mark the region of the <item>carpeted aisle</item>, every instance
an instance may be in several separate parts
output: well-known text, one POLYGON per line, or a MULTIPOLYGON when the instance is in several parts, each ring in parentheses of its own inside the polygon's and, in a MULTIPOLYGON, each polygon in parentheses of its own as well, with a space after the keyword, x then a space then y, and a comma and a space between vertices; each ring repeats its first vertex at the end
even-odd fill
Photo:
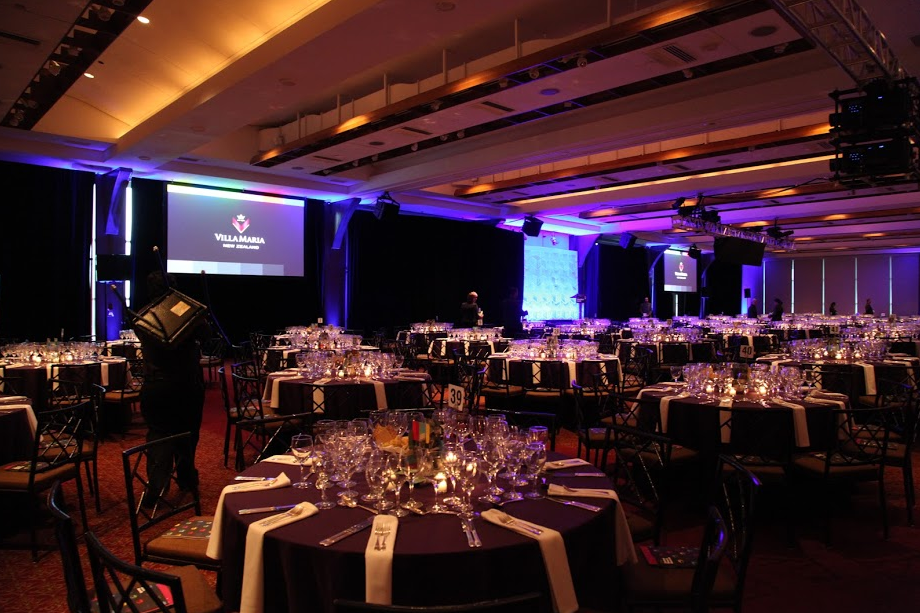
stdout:
MULTIPOLYGON (((824 547, 822 523, 816 518, 803 518, 797 527, 795 547, 787 547, 784 517, 768 500, 762 504, 744 602, 744 613, 809 613, 822 610, 838 613, 862 613, 866 611, 911 610, 920 600, 920 529, 907 526, 900 471, 890 469, 887 474, 891 526, 891 540, 882 542, 876 494, 873 487, 858 491, 840 504, 833 521, 832 548, 824 547)), ((33 565, 29 551, 0 550, 0 613, 67 612, 67 605, 60 558, 54 551, 33 565)), ((103 513, 96 514, 88 498, 90 527, 110 549, 127 560, 133 558, 124 494, 121 451, 144 441, 143 429, 131 433, 123 440, 106 442, 100 446, 99 461, 103 513)), ((223 467, 222 451, 225 419, 218 387, 209 386, 197 462, 200 471, 203 511, 212 513, 221 490, 236 473, 223 467)), ((687 498, 685 502, 676 501, 664 527, 666 543, 697 542, 699 533, 696 526, 702 521, 702 505, 687 498)), ((5 539, 27 520, 14 498, 0 500, 0 531, 5 539)), ((563 431, 558 438, 556 450, 575 455, 574 434, 563 431)), ((75 505, 76 496, 73 484, 65 487, 67 500, 75 505)), ((915 474, 920 474, 920 461, 914 456, 915 474)), ((683 489, 690 492, 696 484, 686 483, 683 489)), ((89 581, 88 563, 83 564, 89 581)))

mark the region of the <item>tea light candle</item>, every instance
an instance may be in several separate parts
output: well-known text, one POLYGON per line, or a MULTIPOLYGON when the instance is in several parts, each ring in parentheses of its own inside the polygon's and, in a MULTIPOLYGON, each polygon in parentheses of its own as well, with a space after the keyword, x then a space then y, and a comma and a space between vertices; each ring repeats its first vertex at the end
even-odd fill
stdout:
POLYGON ((708 383, 705 387, 705 391, 708 395, 709 394, 713 393, 714 388, 712 384, 710 383, 708 383))
POLYGON ((760 387, 759 385, 758 391, 761 395, 765 395, 767 390, 765 385, 761 385, 760 387))
POLYGON ((842 359, 842 354, 839 352, 838 351, 835 355, 835 359, 839 360, 842 359))
POLYGON ((437 484, 435 487, 438 494, 447 493, 447 479, 446 475, 442 472, 438 472, 435 476, 435 480, 437 484))

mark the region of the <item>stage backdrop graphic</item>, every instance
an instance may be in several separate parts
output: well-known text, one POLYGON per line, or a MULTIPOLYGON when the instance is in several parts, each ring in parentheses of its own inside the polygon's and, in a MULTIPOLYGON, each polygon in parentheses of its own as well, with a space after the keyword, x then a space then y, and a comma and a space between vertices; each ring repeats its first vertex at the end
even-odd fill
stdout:
POLYGON ((572 296, 578 293, 578 275, 577 252, 564 249, 524 245, 524 309, 528 311, 527 319, 533 321, 556 320, 573 320, 579 318, 579 308, 572 296))

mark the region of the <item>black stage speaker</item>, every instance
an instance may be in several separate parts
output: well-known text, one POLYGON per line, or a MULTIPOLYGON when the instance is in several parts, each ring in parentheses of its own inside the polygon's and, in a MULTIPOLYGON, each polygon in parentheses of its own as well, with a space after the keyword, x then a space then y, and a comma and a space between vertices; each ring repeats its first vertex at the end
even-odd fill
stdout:
POLYGON ((620 237, 620 246, 625 249, 629 249, 635 246, 636 240, 637 242, 637 237, 629 233, 623 233, 620 237))
POLYGON ((522 231, 524 235, 535 237, 539 235, 543 222, 537 218, 532 216, 527 216, 524 220, 522 227, 522 231))
POLYGON ((171 347, 184 341, 206 319, 207 307, 201 303, 175 290, 170 290, 165 294, 136 313, 132 325, 136 332, 166 347, 171 347))
POLYGON ((766 244, 733 237, 716 237, 714 241, 714 254, 716 260, 728 263, 757 266, 761 267, 766 244))
POLYGON ((749 288, 745 288, 744 291, 744 298, 748 299, 751 298, 751 289, 749 288))

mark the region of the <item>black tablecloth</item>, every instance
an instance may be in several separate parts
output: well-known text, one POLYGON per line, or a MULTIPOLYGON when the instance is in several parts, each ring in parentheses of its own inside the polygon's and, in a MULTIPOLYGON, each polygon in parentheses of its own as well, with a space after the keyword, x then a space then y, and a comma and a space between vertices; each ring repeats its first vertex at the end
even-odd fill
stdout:
MULTIPOLYGON (((393 566, 393 604, 424 605, 463 603, 535 591, 545 594, 549 603, 549 589, 538 542, 477 518, 476 523, 484 547, 470 549, 456 515, 411 515, 400 519, 393 566)), ((268 532, 264 540, 265 609, 266 613, 331 611, 331 602, 338 597, 364 601, 365 571, 364 552, 369 534, 368 529, 327 548, 317 542, 370 516, 366 510, 338 507, 268 532)), ((604 510, 596 513, 543 500, 517 502, 503 508, 508 513, 562 532, 579 603, 584 607, 612 602, 616 575, 614 519, 615 503, 601 499, 590 499, 604 510)), ((223 531, 222 597, 226 611, 239 610, 247 528, 267 515, 237 515, 240 508, 289 504, 320 497, 316 489, 285 488, 258 492, 235 493, 225 497, 223 531)), ((252 476, 276 476, 283 471, 293 480, 299 479, 299 467, 261 462, 243 473, 252 476)), ((575 487, 606 487, 610 484, 604 478, 562 477, 576 469, 555 471, 551 480, 575 487)), ((428 506, 433 496, 431 487, 417 487, 414 496, 428 506)), ((483 503, 476 503, 477 512, 489 507, 483 503)), ((578 472, 592 471, 592 467, 580 466, 578 472)), ((338 487, 326 491, 333 498, 338 487)), ((481 495, 482 484, 473 497, 481 495)), ((563 457, 550 454, 551 460, 563 457)))

